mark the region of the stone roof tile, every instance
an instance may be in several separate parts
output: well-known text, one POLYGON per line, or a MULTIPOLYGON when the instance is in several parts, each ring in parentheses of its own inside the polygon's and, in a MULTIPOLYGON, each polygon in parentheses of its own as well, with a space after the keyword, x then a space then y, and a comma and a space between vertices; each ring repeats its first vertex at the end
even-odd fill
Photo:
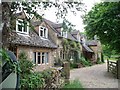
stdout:
POLYGON ((18 34, 15 32, 12 33, 12 38, 13 38, 10 43, 23 45, 34 46, 40 47, 51 48, 57 48, 57 47, 51 40, 47 39, 43 39, 37 35, 34 31, 31 30, 29 36, 23 35, 18 34))

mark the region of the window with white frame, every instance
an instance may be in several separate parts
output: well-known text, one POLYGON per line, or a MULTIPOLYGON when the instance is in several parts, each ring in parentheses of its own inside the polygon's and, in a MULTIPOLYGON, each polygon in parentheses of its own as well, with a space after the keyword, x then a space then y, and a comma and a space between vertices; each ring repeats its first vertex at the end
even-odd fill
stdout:
POLYGON ((16 20, 16 32, 23 34, 29 34, 29 23, 26 21, 21 19, 17 19, 19 20, 16 20))
POLYGON ((33 60, 34 65, 35 64, 39 64, 37 65, 42 64, 48 64, 49 62, 49 57, 48 59, 49 55, 48 57, 48 52, 33 52, 34 57, 33 60))
POLYGON ((40 26, 39 27, 39 36, 43 37, 41 38, 46 38, 47 40, 48 36, 48 29, 46 27, 40 26))

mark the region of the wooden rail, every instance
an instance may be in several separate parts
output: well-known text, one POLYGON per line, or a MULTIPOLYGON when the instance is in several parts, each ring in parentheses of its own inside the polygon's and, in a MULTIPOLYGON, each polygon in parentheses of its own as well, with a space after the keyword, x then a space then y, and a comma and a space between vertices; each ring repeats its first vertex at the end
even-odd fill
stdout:
POLYGON ((116 61, 111 61, 107 60, 107 68, 108 70, 106 71, 113 73, 117 78, 118 80, 120 77, 120 71, 119 73, 120 69, 119 70, 120 67, 120 63, 119 65, 120 60, 119 60, 115 62, 116 61))

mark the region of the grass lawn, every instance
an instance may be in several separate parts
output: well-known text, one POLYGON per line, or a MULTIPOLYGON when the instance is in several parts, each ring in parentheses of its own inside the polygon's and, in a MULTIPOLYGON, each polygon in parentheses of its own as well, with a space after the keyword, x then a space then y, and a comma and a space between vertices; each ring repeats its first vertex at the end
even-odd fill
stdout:
POLYGON ((66 86, 63 86, 62 90, 69 88, 70 89, 71 88, 77 90, 75 89, 83 90, 84 90, 84 89, 81 84, 79 80, 72 80, 74 81, 70 81, 70 83, 65 85, 66 86))

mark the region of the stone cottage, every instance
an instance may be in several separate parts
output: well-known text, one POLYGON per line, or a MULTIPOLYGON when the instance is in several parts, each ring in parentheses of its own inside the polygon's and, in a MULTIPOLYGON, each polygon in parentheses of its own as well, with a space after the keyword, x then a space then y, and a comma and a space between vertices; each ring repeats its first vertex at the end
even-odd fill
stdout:
POLYGON ((87 40, 85 36, 83 35, 81 35, 81 39, 82 49, 83 56, 87 59, 93 61, 91 62, 96 63, 99 59, 101 62, 102 48, 100 41, 96 39, 92 40, 87 40))
POLYGON ((51 37, 49 35, 49 31, 51 31, 50 28, 45 27, 47 26, 46 23, 42 22, 40 22, 34 21, 36 22, 31 21, 31 22, 33 25, 34 29, 32 28, 30 28, 30 24, 26 19, 27 17, 24 12, 19 12, 21 13, 17 13, 17 19, 12 22, 14 23, 10 23, 14 25, 13 28, 13 30, 9 31, 6 29, 3 30, 3 40, 2 38, 3 46, 5 46, 10 50, 14 52, 18 59, 18 57, 19 53, 23 51, 24 51, 32 62, 37 65, 35 69, 37 71, 41 71, 48 68, 52 67, 54 62, 53 60, 54 54, 55 49, 58 47, 51 39, 51 37))
MULTIPOLYGON (((73 36, 74 32, 69 32, 63 30, 62 23, 58 24, 57 24, 46 19, 43 20, 47 23, 48 26, 46 27, 51 28, 51 32, 50 30, 49 35, 51 38, 51 39, 58 47, 55 51, 55 55, 54 59, 57 60, 59 59, 63 61, 65 60, 65 53, 63 49, 63 45, 62 44, 65 39, 71 41, 77 42, 80 43, 80 40, 79 31, 76 32, 75 30, 75 33, 78 35, 74 35, 73 36)), ((81 52, 82 48, 82 45, 79 51, 81 52)))

